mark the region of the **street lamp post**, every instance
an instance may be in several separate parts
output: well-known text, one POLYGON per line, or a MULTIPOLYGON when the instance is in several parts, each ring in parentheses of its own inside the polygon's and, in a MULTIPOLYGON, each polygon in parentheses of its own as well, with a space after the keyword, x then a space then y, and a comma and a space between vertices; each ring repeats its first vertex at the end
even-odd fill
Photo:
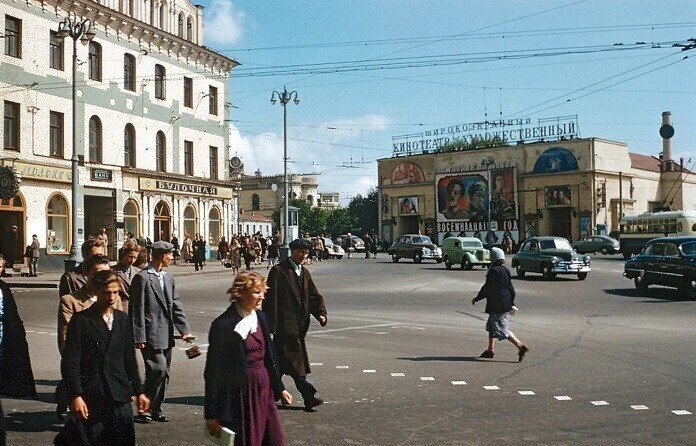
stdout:
POLYGON ((274 106, 278 100, 283 107, 284 151, 283 159, 284 163, 284 202, 283 229, 282 233, 283 237, 283 244, 281 248, 281 259, 289 258, 289 242, 288 238, 289 214, 289 184, 287 168, 288 157, 287 152, 287 104, 292 100, 296 106, 300 101, 296 91, 288 92, 285 86, 283 92, 273 91, 270 101, 274 106))
POLYGON ((83 45, 87 45, 96 35, 90 19, 77 20, 76 16, 71 17, 67 16, 58 26, 57 36, 64 39, 68 37, 72 38, 73 44, 72 67, 72 156, 71 160, 72 164, 71 195, 72 202, 71 225, 71 248, 69 257, 65 261, 65 270, 68 271, 73 268, 82 261, 81 253, 77 243, 78 241, 78 182, 79 171, 78 173, 79 160, 77 152, 77 140, 76 117, 77 108, 76 99, 77 50, 77 41, 79 40, 83 45))
POLYGON ((483 159, 482 163, 486 168, 486 179, 488 184, 487 189, 488 200, 487 213, 487 231, 485 239, 488 250, 491 248, 493 237, 492 238, 491 205, 491 177, 490 173, 491 167, 494 163, 494 158, 490 156, 483 159))

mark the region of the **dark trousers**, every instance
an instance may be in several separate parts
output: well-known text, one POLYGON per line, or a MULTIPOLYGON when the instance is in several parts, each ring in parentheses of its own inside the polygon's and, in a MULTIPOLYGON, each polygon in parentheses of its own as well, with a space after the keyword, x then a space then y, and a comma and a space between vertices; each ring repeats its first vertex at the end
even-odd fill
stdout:
POLYGON ((203 267, 203 260, 198 258, 197 257, 194 261, 195 269, 197 272, 199 269, 199 267, 202 271, 203 267))
MULTIPOLYGON (((288 376, 290 376, 293 380, 298 391, 300 392, 304 399, 312 398, 316 394, 317 390, 312 384, 308 382, 306 376, 293 376, 292 374, 288 376)), ((282 374, 281 377, 282 380, 282 374)))
POLYGON ((69 419, 54 439, 54 446, 135 446, 135 431, 131 403, 116 402, 108 400, 99 402, 87 401, 89 412, 89 420, 83 420, 69 419))
POLYGON ((6 444, 6 433, 5 420, 4 413, 2 408, 2 404, 0 402, 0 446, 5 446, 6 444))
POLYGON ((29 273, 32 277, 37 275, 37 270, 38 258, 32 257, 33 258, 29 258, 29 273))
POLYGON ((141 350, 145 366, 145 379, 144 392, 150 400, 150 412, 154 417, 162 413, 161 405, 165 398, 166 389, 169 381, 169 371, 171 362, 172 348, 164 349, 153 349, 147 345, 141 350))

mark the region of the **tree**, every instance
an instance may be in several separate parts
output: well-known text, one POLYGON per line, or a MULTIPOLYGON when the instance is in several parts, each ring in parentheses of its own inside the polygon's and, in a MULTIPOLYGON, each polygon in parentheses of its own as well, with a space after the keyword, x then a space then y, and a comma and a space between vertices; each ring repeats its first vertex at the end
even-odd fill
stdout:
POLYGON ((365 197, 359 194, 351 200, 348 206, 350 212, 355 220, 356 225, 353 229, 353 231, 361 230, 360 234, 370 231, 371 232, 376 230, 378 226, 378 193, 376 189, 371 188, 365 197))
POLYGON ((327 232, 333 236, 342 235, 355 230, 356 226, 356 222, 354 217, 350 210, 346 208, 338 208, 331 211, 327 219, 327 232))
MULTIPOLYGON (((312 208, 306 201, 299 199, 289 199, 289 206, 298 208, 298 222, 300 235, 306 234, 315 235, 326 231, 328 217, 330 212, 328 210, 316 207, 312 208)), ((277 209, 271 216, 278 228, 282 227, 282 220, 281 209, 277 209)))

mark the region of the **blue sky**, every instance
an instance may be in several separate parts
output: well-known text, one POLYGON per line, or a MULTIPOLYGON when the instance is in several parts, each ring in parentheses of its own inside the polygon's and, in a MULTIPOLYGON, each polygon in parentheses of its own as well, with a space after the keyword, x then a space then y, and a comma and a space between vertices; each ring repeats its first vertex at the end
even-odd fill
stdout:
POLYGON ((231 150, 244 159, 247 174, 259 169, 265 174, 282 173, 283 107, 270 104, 271 91, 286 89, 299 93, 300 105, 288 104, 289 171, 299 173, 319 172, 320 191, 339 191, 344 204, 353 196, 377 185, 376 159, 391 156, 391 137, 466 122, 503 118, 538 118, 578 114, 580 137, 598 137, 627 143, 632 152, 657 155, 663 145, 658 133, 662 111, 671 111, 674 126, 673 155, 696 161, 696 63, 696 49, 682 52, 670 44, 696 37, 696 2, 686 0, 662 1, 633 0, 499 1, 433 0, 426 2, 400 0, 298 1, 292 2, 205 0, 205 45, 239 61, 242 65, 233 71, 228 89, 233 123, 231 150), (319 63, 335 68, 341 62, 341 73, 316 73, 319 63), (494 60, 480 61, 484 55, 503 56, 494 60), (427 66, 395 68, 394 64, 427 66), (357 69, 369 63, 375 70, 357 69))

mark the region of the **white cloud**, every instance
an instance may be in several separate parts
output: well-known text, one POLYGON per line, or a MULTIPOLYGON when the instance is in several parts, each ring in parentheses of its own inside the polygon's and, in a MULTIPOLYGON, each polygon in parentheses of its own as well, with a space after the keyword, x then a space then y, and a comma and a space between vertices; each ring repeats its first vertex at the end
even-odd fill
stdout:
POLYGON ((205 21, 204 39, 206 43, 223 44, 230 44, 236 42, 242 34, 243 30, 243 26, 246 17, 244 12, 236 10, 234 4, 229 0, 213 0, 210 4, 204 11, 205 21))

